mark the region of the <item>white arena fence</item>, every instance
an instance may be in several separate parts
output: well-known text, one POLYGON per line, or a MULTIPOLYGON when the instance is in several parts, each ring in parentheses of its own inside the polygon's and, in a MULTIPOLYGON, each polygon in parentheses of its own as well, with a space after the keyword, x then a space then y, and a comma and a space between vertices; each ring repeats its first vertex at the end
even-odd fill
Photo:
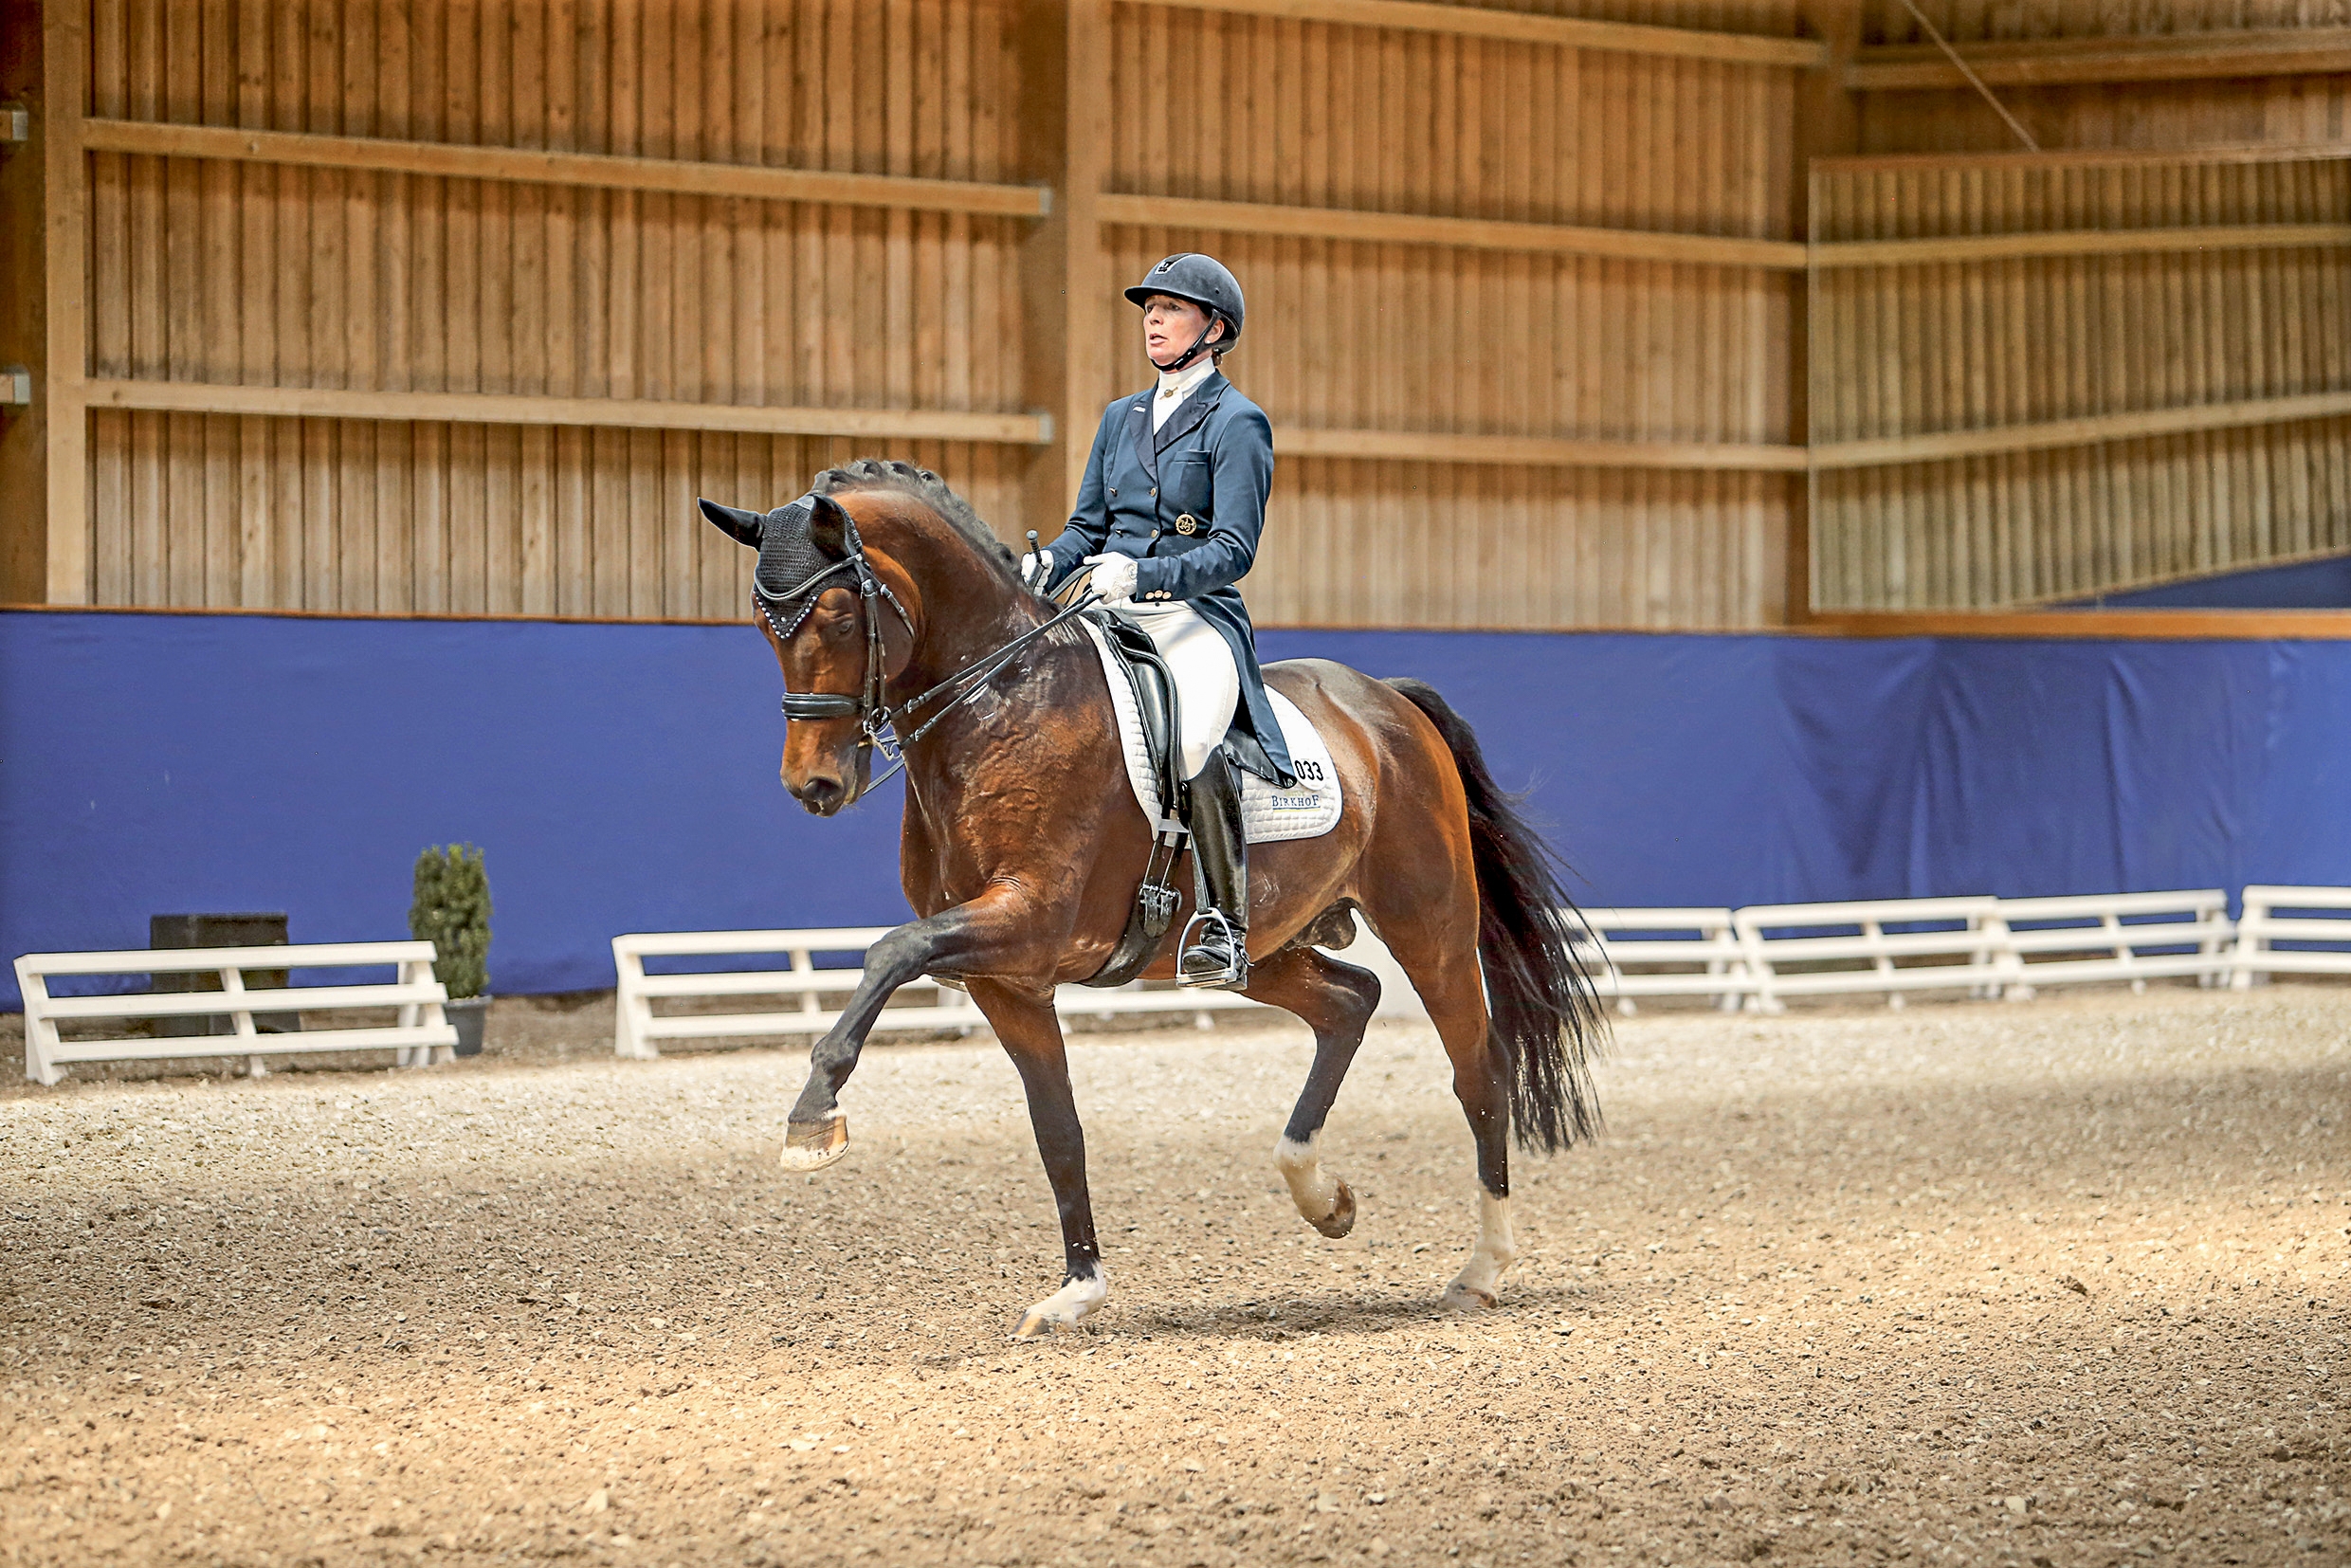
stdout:
MULTIPOLYGON (((1594 909, 1583 912, 1597 946, 1578 949, 1600 996, 1631 1014, 1645 998, 1699 997, 1725 1010, 1781 1011, 1790 997, 1877 994, 1898 1008, 1912 992, 1950 991, 2025 1001, 2043 986, 2183 978, 2244 989, 2273 975, 2351 975, 2351 888, 2254 884, 2244 889, 2241 918, 2232 922, 2222 889, 2028 899, 1959 898, 1706 908, 1594 909)), ((55 1085, 72 1063, 245 1055, 257 1074, 268 1055, 392 1048, 401 1067, 426 1065, 456 1046, 429 942, 382 942, 27 955, 14 960, 25 1005, 25 1070, 33 1081, 55 1085), (221 990, 54 997, 47 982, 56 977, 210 973, 221 990), (61 1024, 226 1015, 231 1035, 64 1037, 61 1024), (244 971, 380 966, 397 970, 393 983, 247 989, 244 971), (396 1008, 394 1023, 288 1033, 266 1033, 255 1018, 304 1011, 396 1008)), ((889 927, 624 935, 614 939, 617 1055, 651 1059, 661 1039, 821 1035, 863 977, 855 962, 889 927), (781 957, 784 968, 647 974, 645 961, 781 957), (656 1012, 654 1002, 706 1002, 729 997, 782 998, 783 1010, 656 1012)), ((1192 1015, 1205 1027, 1214 1013, 1261 1006, 1236 994, 1139 982, 1113 991, 1064 985, 1055 998, 1064 1016, 1192 1015)), ((876 1032, 975 1030, 987 1021, 962 992, 927 977, 903 989, 883 1014, 876 1032)), ((1381 1016, 1425 1017, 1401 969, 1367 930, 1345 954, 1382 977, 1381 1016)))
MULTIPOLYGON (((2223 889, 2004 900, 1983 897, 1722 907, 1589 909, 1583 912, 1597 947, 1578 946, 1598 994, 1628 1014, 1649 997, 1701 997, 1722 1009, 1779 1012, 1791 997, 1878 994, 1898 1009, 1912 993, 1937 991, 2029 1001, 2040 987, 2192 977, 2206 985, 2248 984, 2261 973, 2351 974, 2351 889, 2248 887, 2244 921, 2231 921, 2223 889)), ((863 975, 853 961, 889 928, 624 935, 612 942, 618 976, 615 1049, 621 1057, 655 1057, 659 1039, 823 1034, 863 975), (647 975, 647 957, 683 959, 783 955, 789 969, 647 975), (705 1001, 732 995, 793 998, 793 1011, 655 1012, 656 999, 705 1001), (818 968, 820 957, 847 967, 818 968)), ((1062 986, 1056 1004, 1065 1016, 1211 1013, 1258 1005, 1228 993, 1142 986, 1113 990, 1062 986)), ((884 1013, 875 1032, 981 1029, 986 1021, 967 995, 927 978, 911 983, 884 1013)), ((1342 956, 1381 975, 1381 1016, 1425 1017, 1400 968, 1367 930, 1342 956)))
POLYGON ((1881 993, 1897 1008, 1911 991, 1962 989, 1978 997, 1996 991, 2006 942, 1997 901, 1988 897, 1748 906, 1735 913, 1737 934, 1746 943, 1760 980, 1756 998, 1759 1011, 1778 1012, 1790 996, 1881 993))
POLYGON ((1641 997, 1706 996, 1726 1012, 1759 997, 1764 983, 1748 945, 1736 927, 1731 908, 1590 909, 1583 911, 1586 925, 1598 940, 1597 954, 1578 944, 1578 954, 1599 994, 1629 1014, 1641 997))
MULTIPOLYGON (((659 1040, 820 1035, 830 1028, 862 978, 862 969, 840 959, 857 959, 891 927, 623 935, 612 939, 616 975, 615 1055, 641 1060, 659 1056, 659 1040), (789 968, 647 974, 647 958, 686 959, 782 956, 789 968), (781 997, 792 1003, 788 1010, 655 1012, 654 1001, 706 1001, 729 997, 781 997)), ((1228 992, 1147 987, 1136 982, 1110 991, 1067 985, 1057 989, 1056 1007, 1065 1017, 1194 1013, 1204 1025, 1212 1012, 1263 1006, 1228 992)), ((902 987, 876 1023, 874 1033, 984 1030, 988 1021, 966 994, 927 976, 902 987)))
MULTIPOLYGON (((2041 986, 2124 982, 2141 991, 2150 978, 2195 977, 2207 986, 2227 983, 2248 960, 2221 889, 2027 899, 1953 898, 1749 906, 1731 911, 1606 911, 1603 946, 1620 968, 1631 954, 1663 962, 1690 939, 1627 942, 1613 922, 1667 927, 1674 918, 1728 916, 1731 930, 1706 926, 1707 972, 1645 973, 1638 991, 1619 981, 1619 1008, 1630 1012, 1636 995, 1689 995, 1776 1012, 1794 997, 1878 994, 1898 1009, 1913 992, 1958 991, 1976 998, 2031 999, 2041 986)), ((2351 939, 2351 922, 2336 933, 2351 939)))
POLYGON ((2125 980, 2141 992, 2147 979, 2192 977, 2208 986, 2228 981, 2235 965, 2233 943, 2236 928, 2227 914, 2227 896, 2220 888, 2190 891, 1999 901, 2000 916, 2007 929, 2009 962, 2004 995, 2016 1000, 2030 999, 2038 985, 2125 980))
POLYGON ((2231 983, 2243 989, 2272 974, 2351 975, 2351 888, 2256 884, 2244 889, 2241 918, 2237 924, 2231 983))
POLYGON ((252 1074, 264 1072, 264 1056, 392 1048, 402 1067, 429 1065, 437 1048, 449 1060, 457 1043, 455 1030, 445 1018, 446 988, 433 975, 434 948, 430 942, 397 941, 25 955, 14 961, 25 1007, 25 1069, 27 1077, 48 1086, 62 1082, 66 1065, 82 1062, 246 1056, 252 1074), (58 976, 215 975, 221 990, 55 997, 47 983, 58 976), (144 1037, 110 1031, 105 1037, 64 1039, 60 1024, 223 1016, 230 1019, 231 1034, 144 1037), (392 966, 398 976, 391 983, 247 989, 244 972, 392 966), (264 1032, 254 1019, 306 1011, 396 1008, 393 1023, 293 1032, 264 1032))
MULTIPOLYGON (((623 935, 612 941, 616 972, 615 1053, 623 1058, 652 1059, 661 1040, 821 1035, 832 1026, 863 975, 855 961, 891 927, 623 935), (647 958, 685 962, 749 956, 783 957, 788 967, 648 974, 647 958), (707 1002, 729 996, 787 999, 788 1010, 656 1012, 654 1002, 707 1002)), ((1056 1009, 1065 1017, 1189 1015, 1207 1028, 1214 1013, 1264 1007, 1234 994, 1139 981, 1112 990, 1065 984, 1056 991, 1056 1009)), ((986 1029, 986 1017, 963 992, 927 977, 908 983, 884 1011, 874 1033, 986 1029)), ((1377 1016, 1427 1017, 1400 967, 1370 933, 1360 928, 1345 957, 1378 974, 1383 985, 1377 1016)))

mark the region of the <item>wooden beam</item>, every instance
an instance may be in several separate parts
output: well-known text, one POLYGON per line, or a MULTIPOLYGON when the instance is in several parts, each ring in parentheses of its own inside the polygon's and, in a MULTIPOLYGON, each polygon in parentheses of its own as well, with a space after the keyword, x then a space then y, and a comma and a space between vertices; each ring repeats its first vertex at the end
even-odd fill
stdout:
POLYGON ((84 605, 91 595, 87 468, 87 422, 84 401, 88 358, 86 308, 88 171, 82 145, 87 89, 85 69, 88 7, 78 0, 52 0, 44 7, 42 136, 45 181, 46 382, 34 394, 46 400, 46 543, 43 597, 51 604, 84 605))
POLYGON ((647 615, 637 616, 525 612, 508 613, 395 611, 311 610, 272 607, 176 605, 112 605, 59 606, 39 603, 0 601, 0 612, 46 612, 92 615, 126 615, 260 616, 301 620, 362 621, 509 622, 634 626, 738 626, 746 624, 749 614, 722 618, 647 615))
POLYGON ((1807 630, 1848 637, 1979 637, 2012 639, 2284 640, 2351 640, 2351 611, 2328 610, 2279 611, 2164 610, 2160 609, 2004 611, 1817 611, 1807 630))
POLYGON ((2108 148, 1993 152, 1878 154, 1817 158, 1814 167, 1822 172, 1840 173, 1893 173, 1965 167, 2004 173, 2018 171, 2055 171, 2097 168, 2155 170, 2311 162, 2338 162, 2351 159, 2351 146, 2341 142, 2255 142, 2150 151, 2108 148))
POLYGON ((97 380, 87 383, 87 407, 278 417, 615 428, 901 440, 936 440, 1041 446, 1050 441, 1053 422, 1048 415, 983 413, 955 410, 763 407, 645 400, 238 386, 179 381, 97 380))
POLYGON ((1928 462, 2314 419, 2351 416, 2351 391, 2272 399, 2145 410, 2022 425, 1824 445, 1811 449, 1814 467, 1825 471, 1928 462))
MULTIPOLYGON (((1823 69, 1799 76, 1795 82, 1789 169, 1781 176, 1788 204, 1788 233, 1808 247, 1808 261, 1819 252, 1813 243, 1817 194, 1812 171, 1816 158, 1857 151, 1861 137, 1860 100, 1844 85, 1845 68, 1861 46, 1863 0, 1800 0, 1799 17, 1829 52, 1823 69)), ((1790 291, 1783 372, 1787 388, 1787 440, 1806 447, 1813 440, 1812 343, 1820 281, 1817 271, 1808 271, 1802 287, 1790 291)), ((1792 627, 1809 624, 1813 593, 1813 522, 1819 477, 1808 461, 1805 472, 1790 483, 1782 575, 1783 619, 1792 627)))
POLYGON ((1277 456, 1503 465, 1797 472, 1807 468, 1806 454, 1801 447, 1695 442, 1641 442, 1359 429, 1302 429, 1276 426, 1273 442, 1277 456))
POLYGON ((1814 246, 1813 265, 1826 269, 1884 265, 1910 265, 2055 257, 2147 254, 2194 250, 2233 251, 2351 246, 2351 224, 2270 224, 2129 230, 2060 230, 2033 233, 1956 236, 1890 241, 1837 242, 1814 246))
MULTIPOLYGON (((2087 38, 1963 44, 1961 56, 1985 82, 1996 86, 2037 86, 2107 82, 2314 75, 2351 70, 2351 27, 2204 32, 2123 38, 2087 38)), ((1904 46, 1864 49, 1846 74, 1851 88, 1862 91, 1961 89, 1969 86, 1963 75, 1934 46, 1904 46)))
POLYGON ((451 178, 1036 218, 1050 211, 1051 191, 1044 186, 1008 185, 648 158, 92 119, 85 123, 84 144, 89 151, 367 171, 451 178))
POLYGON ((1098 202, 1103 223, 1373 243, 1396 243, 1512 252, 1566 253, 1627 260, 1800 271, 1808 264, 1805 246, 1778 241, 1205 200, 1128 193, 1104 193, 1098 202))
MULTIPOLYGON (((2351 640, 2351 611, 2284 611, 2106 610, 2001 611, 1820 611, 1800 630, 1805 634, 1838 637, 1975 637, 2014 639, 2190 640, 2351 640)), ((137 615, 159 613, 342 621, 549 622, 558 624, 738 626, 744 618, 559 615, 288 610, 206 606, 74 606, 0 602, 0 611, 137 615)), ((1655 625, 1611 624, 1576 627, 1577 632, 1665 637, 1688 635, 1687 630, 1655 625)), ((1394 630, 1393 623, 1298 623, 1267 619, 1258 629, 1394 630)), ((1444 627, 1447 631, 1481 630, 1523 631, 1525 626, 1480 625, 1444 627)))
POLYGON ((1710 31, 1542 15, 1459 5, 1417 3, 1413 0, 1146 0, 1166 7, 1403 31, 1481 38, 1569 48, 1811 69, 1826 64, 1827 51, 1817 41, 1791 37, 1710 31))

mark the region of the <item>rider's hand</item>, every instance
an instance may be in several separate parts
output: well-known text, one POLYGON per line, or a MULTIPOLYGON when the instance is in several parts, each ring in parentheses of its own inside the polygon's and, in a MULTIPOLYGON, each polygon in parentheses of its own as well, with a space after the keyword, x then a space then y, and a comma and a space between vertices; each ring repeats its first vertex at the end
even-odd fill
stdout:
POLYGON ((1138 582, 1139 567, 1135 557, 1114 553, 1084 557, 1084 563, 1095 567, 1091 582, 1092 591, 1100 593, 1106 604, 1115 605, 1130 601, 1138 582))
POLYGON ((1033 590, 1041 593, 1053 568, 1054 558, 1050 552, 1043 550, 1024 555, 1019 562, 1019 574, 1022 582, 1033 590))

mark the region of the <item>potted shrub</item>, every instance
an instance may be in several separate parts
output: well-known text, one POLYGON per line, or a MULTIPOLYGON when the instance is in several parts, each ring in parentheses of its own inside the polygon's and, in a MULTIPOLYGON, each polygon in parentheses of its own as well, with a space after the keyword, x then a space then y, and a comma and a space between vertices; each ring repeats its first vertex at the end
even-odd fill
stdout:
POLYGON ((471 845, 426 848, 415 862, 410 926, 413 939, 434 942, 436 953, 435 974, 447 990, 447 1015, 458 1032, 457 1056, 479 1055, 488 1004, 486 964, 492 906, 482 851, 471 845))

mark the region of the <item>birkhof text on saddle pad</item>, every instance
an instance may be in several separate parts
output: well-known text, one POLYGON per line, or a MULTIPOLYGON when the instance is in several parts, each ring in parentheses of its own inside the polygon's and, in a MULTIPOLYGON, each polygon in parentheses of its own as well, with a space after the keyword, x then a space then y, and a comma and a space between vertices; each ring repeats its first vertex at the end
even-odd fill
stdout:
MULTIPOLYGON (((1268 686, 1267 696, 1281 725, 1298 784, 1286 791, 1244 771, 1243 775, 1243 817, 1248 842, 1256 843, 1316 837, 1328 831, 1337 824, 1341 809, 1340 784, 1326 743, 1289 699, 1268 686)), ((1131 788, 1147 819, 1157 821, 1157 795, 1149 755, 1133 689, 1100 629, 1082 621, 1099 654, 1117 715, 1121 745, 1131 788)))

